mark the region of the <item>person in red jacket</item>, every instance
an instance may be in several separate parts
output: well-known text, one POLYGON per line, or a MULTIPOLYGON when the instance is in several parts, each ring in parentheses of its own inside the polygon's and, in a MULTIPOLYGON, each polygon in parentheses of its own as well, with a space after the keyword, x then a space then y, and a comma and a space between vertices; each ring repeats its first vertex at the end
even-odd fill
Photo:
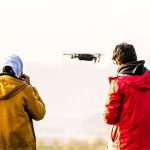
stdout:
POLYGON ((111 138, 111 143, 108 144, 107 149, 110 150, 150 150, 150 72, 144 65, 145 61, 141 60, 137 61, 137 56, 133 45, 125 43, 121 43, 114 48, 112 60, 119 66, 117 72, 118 73, 116 77, 110 77, 109 79, 110 83, 110 87, 105 105, 104 117, 104 121, 108 124, 112 125, 111 138))

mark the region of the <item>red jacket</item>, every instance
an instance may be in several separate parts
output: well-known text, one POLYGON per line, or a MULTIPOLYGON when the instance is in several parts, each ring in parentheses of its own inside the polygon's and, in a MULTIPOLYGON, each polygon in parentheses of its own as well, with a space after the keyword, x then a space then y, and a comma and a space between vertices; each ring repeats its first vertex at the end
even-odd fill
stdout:
POLYGON ((113 146, 115 150, 150 150, 150 71, 146 71, 143 75, 137 75, 131 76, 133 75, 122 76, 114 78, 110 78, 110 88, 109 92, 105 106, 104 119, 106 123, 113 125, 112 133, 111 138, 112 138, 113 146))

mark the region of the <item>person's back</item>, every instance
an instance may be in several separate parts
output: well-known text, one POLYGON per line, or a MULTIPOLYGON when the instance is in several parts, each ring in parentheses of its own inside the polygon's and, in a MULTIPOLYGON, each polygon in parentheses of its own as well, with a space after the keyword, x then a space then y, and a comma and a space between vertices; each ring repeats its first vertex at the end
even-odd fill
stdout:
MULTIPOLYGON (((136 61, 136 57, 128 55, 129 59, 131 59, 134 57, 133 61, 123 63, 117 60, 120 64, 118 70, 118 76, 114 78, 110 78, 110 88, 109 92, 105 106, 104 119, 106 123, 114 125, 113 126, 111 134, 112 142, 111 148, 107 149, 122 150, 150 150, 150 141, 149 143, 150 135, 150 118, 149 120, 150 112, 150 103, 149 99, 150 93, 150 73, 144 66, 144 61, 136 61)), ((124 49, 129 45, 124 44, 122 49, 128 53, 128 49, 124 49)), ((127 59, 126 54, 122 57, 127 59)))
POLYGON ((0 64, 1 71, 0 76, 0 150, 35 150, 36 148, 36 143, 34 129, 32 121, 32 119, 39 120, 43 118, 45 114, 45 107, 36 89, 30 85, 29 81, 29 77, 26 77, 28 76, 22 74, 22 63, 18 56, 14 55, 12 55, 9 57, 0 64))

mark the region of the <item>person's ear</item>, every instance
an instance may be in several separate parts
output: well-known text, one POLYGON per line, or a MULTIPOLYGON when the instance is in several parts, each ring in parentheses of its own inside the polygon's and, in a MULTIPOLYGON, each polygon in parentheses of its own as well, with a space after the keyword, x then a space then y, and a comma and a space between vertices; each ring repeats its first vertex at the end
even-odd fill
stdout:
POLYGON ((122 66, 122 62, 116 59, 116 64, 120 66, 121 64, 122 66))

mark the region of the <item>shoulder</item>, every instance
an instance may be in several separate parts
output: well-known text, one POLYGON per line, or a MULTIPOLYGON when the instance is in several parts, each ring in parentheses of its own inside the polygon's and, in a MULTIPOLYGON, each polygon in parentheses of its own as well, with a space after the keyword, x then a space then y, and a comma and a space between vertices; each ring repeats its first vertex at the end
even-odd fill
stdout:
POLYGON ((118 78, 118 76, 114 77, 110 77, 108 78, 109 80, 110 85, 112 81, 116 81, 118 78))
POLYGON ((35 89, 32 85, 28 84, 27 83, 23 91, 23 92, 27 93, 31 93, 34 92, 34 88, 35 89))
POLYGON ((109 77, 110 88, 115 90, 116 91, 120 90, 125 86, 125 82, 123 81, 121 76, 118 76, 114 77, 109 77))
POLYGON ((112 84, 118 84, 122 81, 120 79, 122 78, 120 76, 116 76, 114 77, 109 77, 109 83, 112 84))
POLYGON ((25 93, 29 95, 33 95, 37 97, 39 97, 39 94, 37 89, 33 86, 29 84, 28 84, 24 90, 25 93))
POLYGON ((148 70, 146 70, 144 74, 147 75, 149 75, 150 77, 150 71, 148 70))

